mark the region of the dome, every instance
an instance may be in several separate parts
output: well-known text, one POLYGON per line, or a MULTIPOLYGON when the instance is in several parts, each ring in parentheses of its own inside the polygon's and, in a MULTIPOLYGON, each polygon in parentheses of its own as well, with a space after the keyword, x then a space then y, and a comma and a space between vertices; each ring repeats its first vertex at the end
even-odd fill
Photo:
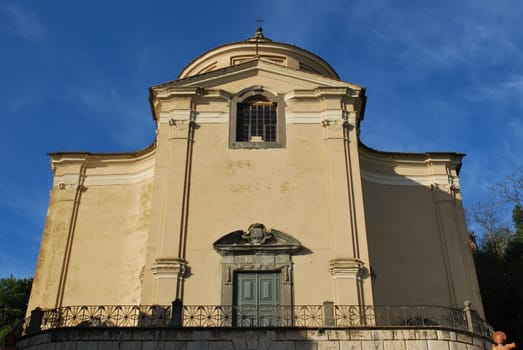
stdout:
POLYGON ((181 79, 240 64, 249 61, 259 59, 283 66, 293 69, 323 76, 335 80, 339 80, 339 76, 335 71, 328 63, 318 56, 308 51, 289 44, 275 42, 263 36, 262 29, 258 28, 254 36, 244 41, 223 45, 210 50, 202 54, 186 66, 179 75, 177 79, 181 79))

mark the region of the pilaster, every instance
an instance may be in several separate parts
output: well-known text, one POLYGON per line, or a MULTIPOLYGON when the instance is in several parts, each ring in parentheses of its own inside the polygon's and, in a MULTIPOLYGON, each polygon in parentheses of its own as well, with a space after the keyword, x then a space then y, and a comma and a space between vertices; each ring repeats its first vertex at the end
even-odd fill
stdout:
POLYGON ((66 289, 69 269, 69 262, 73 253, 72 248, 75 237, 76 222, 81 202, 81 198, 86 189, 84 185, 88 156, 83 155, 66 157, 51 155, 51 163, 55 176, 47 220, 38 263, 37 274, 35 278, 33 295, 37 293, 45 294, 41 300, 46 300, 48 303, 39 303, 38 298, 32 296, 31 301, 39 305, 29 305, 29 310, 35 306, 46 308, 63 306, 63 301, 66 289), (54 301, 54 305, 47 304, 52 300, 54 301), (47 275, 42 275, 42 271, 47 271, 47 275), (60 181, 55 181, 58 176, 60 181), (47 265, 46 268, 39 265, 47 265))
POLYGON ((185 253, 187 235, 188 229, 187 225, 189 214, 188 207, 192 158, 192 149, 194 132, 197 126, 194 121, 194 100, 201 91, 195 87, 152 92, 152 102, 156 119, 158 123, 157 136, 157 156, 155 170, 155 182, 152 203, 153 203, 146 261, 144 272, 142 299, 142 304, 167 304, 178 298, 183 299, 183 285, 187 264, 185 253))
POLYGON ((357 129, 359 120, 358 112, 362 97, 357 95, 355 91, 348 89, 330 88, 317 90, 324 105, 322 126, 324 127, 324 137, 328 152, 330 168, 329 173, 329 182, 331 227, 334 239, 333 244, 335 255, 330 263, 330 270, 333 281, 333 296, 335 304, 373 304, 370 280, 367 271, 369 266, 361 178, 359 164, 357 129))
POLYGON ((329 261, 329 271, 333 280, 334 294, 335 299, 339 305, 361 305, 364 303, 363 294, 363 283, 365 278, 367 278, 366 270, 363 262, 356 258, 339 258, 329 261))

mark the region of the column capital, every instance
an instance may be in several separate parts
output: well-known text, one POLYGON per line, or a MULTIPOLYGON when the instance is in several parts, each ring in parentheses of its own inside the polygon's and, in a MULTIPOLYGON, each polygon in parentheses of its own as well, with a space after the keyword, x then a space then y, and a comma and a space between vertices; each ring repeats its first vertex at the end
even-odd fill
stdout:
POLYGON ((156 258, 155 262, 151 268, 154 278, 172 278, 183 279, 185 276, 187 268, 187 263, 184 259, 166 257, 168 258, 156 258))
POLYGON ((360 278, 363 271, 365 271, 364 266, 364 262, 356 258, 335 258, 329 262, 329 271, 334 279, 343 278, 360 278))

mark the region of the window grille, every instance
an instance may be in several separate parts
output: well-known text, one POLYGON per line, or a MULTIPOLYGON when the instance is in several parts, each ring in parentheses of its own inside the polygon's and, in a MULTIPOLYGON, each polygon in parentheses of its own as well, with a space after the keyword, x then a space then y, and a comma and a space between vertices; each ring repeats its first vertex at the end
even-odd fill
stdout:
POLYGON ((238 104, 237 115, 237 124, 236 141, 241 142, 274 142, 277 138, 276 132, 277 128, 276 104, 268 101, 258 101, 238 104))

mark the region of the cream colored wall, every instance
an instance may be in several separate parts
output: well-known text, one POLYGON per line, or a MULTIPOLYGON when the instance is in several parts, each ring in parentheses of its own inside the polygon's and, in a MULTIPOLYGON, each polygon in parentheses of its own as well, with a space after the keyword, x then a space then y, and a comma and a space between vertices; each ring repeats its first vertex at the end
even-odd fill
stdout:
POLYGON ((98 304, 103 305, 134 305, 140 303, 141 284, 140 277, 144 263, 146 241, 149 224, 149 212, 152 181, 148 180, 139 184, 103 186, 89 186, 82 197, 82 204, 79 211, 74 236, 63 304, 72 305, 98 304))
POLYGON ((225 71, 174 82, 153 88, 152 93, 158 129, 155 190, 142 302, 165 304, 180 296, 185 304, 219 304, 222 299, 222 258, 211 245, 225 234, 241 229, 246 230, 250 224, 257 222, 287 233, 300 240, 306 250, 293 257, 294 299, 295 304, 319 304, 329 299, 339 304, 357 304, 364 301, 372 305, 372 293, 369 279, 358 280, 360 266, 368 267, 368 261, 355 129, 345 127, 342 118, 348 116, 354 126, 361 106, 361 88, 351 84, 258 61, 225 71), (229 98, 253 86, 259 86, 275 95, 284 96, 286 113, 286 146, 278 149, 229 149, 229 98), (190 273, 182 273, 186 266, 190 273), (350 136, 344 134, 349 128, 350 136))
POLYGON ((326 182, 328 178, 328 159, 325 155, 326 148, 321 125, 287 125, 287 147, 283 149, 267 149, 245 150, 228 148, 228 130, 226 125, 201 125, 196 134, 194 147, 189 214, 189 231, 187 247, 187 258, 192 274, 186 281, 185 302, 189 304, 219 304, 221 285, 221 256, 213 250, 212 244, 223 235, 239 229, 246 230, 250 224, 258 222, 287 233, 300 240, 303 246, 309 249, 310 253, 294 256, 295 300, 296 304, 319 304, 325 300, 332 300, 331 278, 328 272, 329 260, 335 258, 334 244, 328 207, 330 206, 326 182))
POLYGON ((59 190, 56 186, 50 193, 50 199, 46 222, 40 247, 39 254, 28 307, 28 313, 37 307, 44 309, 55 308, 56 304, 64 256, 65 247, 67 240, 67 234, 70 216, 66 215, 69 209, 56 199, 59 195, 59 190))
POLYGON ((149 224, 154 158, 154 149, 141 154, 93 156, 84 154, 51 155, 54 174, 54 181, 50 196, 49 208, 28 310, 40 307, 45 309, 69 305, 110 304, 139 304, 141 288, 140 275, 144 266, 145 249, 149 224))

